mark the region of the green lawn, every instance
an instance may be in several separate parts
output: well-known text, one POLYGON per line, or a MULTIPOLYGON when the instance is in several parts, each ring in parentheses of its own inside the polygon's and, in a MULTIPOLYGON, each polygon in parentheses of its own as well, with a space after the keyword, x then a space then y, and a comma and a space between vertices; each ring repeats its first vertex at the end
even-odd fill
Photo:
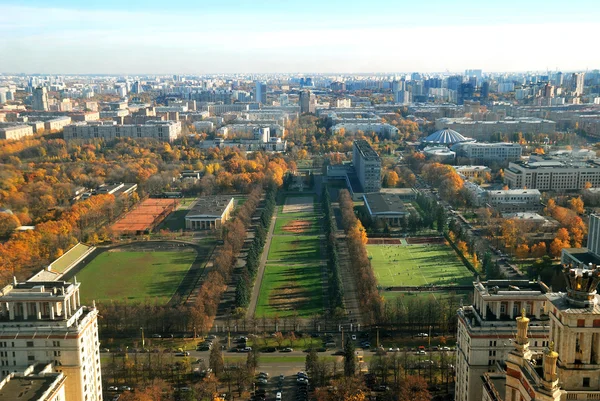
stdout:
POLYGON ((257 318, 264 316, 272 316, 277 314, 281 317, 293 315, 297 312, 300 317, 306 317, 318 314, 322 311, 323 305, 322 295, 321 272, 319 264, 288 264, 284 265, 272 264, 266 265, 255 314, 257 318))
POLYGON ((306 231, 300 233, 296 232, 296 234, 307 235, 318 235, 320 228, 320 223, 319 219, 315 216, 304 217, 300 218, 288 218, 286 214, 281 214, 277 216, 275 228, 274 235, 294 235, 292 225, 297 225, 297 222, 305 222, 309 224, 309 226, 305 228, 306 231))
POLYGON ((169 301, 196 257, 196 251, 179 251, 177 252, 104 252, 99 255, 80 271, 77 275, 78 280, 81 284, 82 304, 91 304, 91 300, 102 301, 113 300, 139 302, 147 299, 151 299, 163 304, 169 301))
POLYGON ((283 236, 273 236, 268 256, 268 262, 302 263, 321 259, 319 250, 320 242, 318 236, 300 235, 287 235, 283 236))
MULTIPOLYGON (((424 301, 432 299, 442 302, 446 302, 451 295, 448 291, 418 292, 383 291, 382 294, 385 300, 389 302, 396 302, 396 298, 401 298, 401 301, 408 302, 411 300, 420 300, 424 301)), ((473 291, 456 291, 454 294, 457 305, 462 298, 464 304, 469 304, 469 299, 473 291)))
POLYGON ((472 283, 473 275, 462 263, 451 247, 444 245, 367 245, 367 247, 373 268, 379 284, 384 287, 393 286, 419 286, 432 284, 439 285, 463 285, 472 283))

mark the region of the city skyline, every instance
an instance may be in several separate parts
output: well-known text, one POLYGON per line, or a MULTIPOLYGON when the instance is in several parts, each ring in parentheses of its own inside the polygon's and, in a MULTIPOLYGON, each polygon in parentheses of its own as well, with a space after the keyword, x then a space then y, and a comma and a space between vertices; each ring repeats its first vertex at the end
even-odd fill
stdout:
POLYGON ((300 3, 282 4, 271 1, 256 2, 228 1, 219 4, 183 2, 165 12, 164 5, 156 1, 129 2, 126 8, 114 1, 81 5, 73 1, 64 0, 51 2, 31 1, 24 2, 0 1, 0 32, 6 40, 0 43, 0 71, 6 73, 85 74, 171 74, 311 72, 322 73, 377 73, 401 71, 442 72, 479 68, 491 72, 560 70, 567 71, 593 69, 600 65, 600 56, 590 51, 585 38, 593 36, 600 9, 593 1, 581 1, 567 8, 558 2, 504 2, 501 6, 468 1, 451 4, 435 1, 417 4, 381 0, 366 6, 356 1, 321 4, 312 0, 300 3), (528 46, 523 39, 532 41, 528 46))

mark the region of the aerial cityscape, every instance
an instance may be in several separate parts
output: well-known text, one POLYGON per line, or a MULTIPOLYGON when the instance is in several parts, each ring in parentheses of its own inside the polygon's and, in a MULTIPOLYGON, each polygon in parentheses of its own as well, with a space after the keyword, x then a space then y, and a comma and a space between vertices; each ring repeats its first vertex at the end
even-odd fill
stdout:
POLYGON ((0 329, 0 401, 369 401, 529 401, 600 400, 600 105, 600 57, 585 39, 597 34, 600 6, 588 0, 572 7, 563 2, 434 2, 324 2, 183 2, 176 7, 153 0, 124 5, 112 0, 82 4, 70 0, 13 2, 0 0, 0 329), (551 48, 539 41, 541 32, 555 36, 551 48))

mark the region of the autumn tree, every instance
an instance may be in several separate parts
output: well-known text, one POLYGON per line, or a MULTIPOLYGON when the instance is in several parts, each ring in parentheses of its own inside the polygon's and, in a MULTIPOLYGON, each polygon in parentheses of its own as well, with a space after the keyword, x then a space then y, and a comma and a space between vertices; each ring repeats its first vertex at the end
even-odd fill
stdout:
POLYGON ((569 208, 578 214, 583 214, 585 210, 584 207, 584 203, 581 197, 573 197, 569 202, 569 208))
POLYGON ((397 399, 400 401, 429 401, 431 398, 426 380, 420 376, 407 376, 404 381, 401 382, 400 390, 399 390, 397 399))
POLYGON ((21 225, 19 220, 17 216, 11 213, 0 212, 0 238, 5 238, 9 236, 15 229, 21 225))

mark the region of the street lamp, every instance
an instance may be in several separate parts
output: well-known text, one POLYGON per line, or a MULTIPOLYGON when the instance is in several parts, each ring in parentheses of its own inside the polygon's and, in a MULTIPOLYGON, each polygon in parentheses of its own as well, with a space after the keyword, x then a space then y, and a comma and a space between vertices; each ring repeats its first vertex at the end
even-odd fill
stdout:
POLYGON ((144 331, 143 327, 140 327, 141 333, 142 345, 142 349, 145 349, 145 342, 144 331))

